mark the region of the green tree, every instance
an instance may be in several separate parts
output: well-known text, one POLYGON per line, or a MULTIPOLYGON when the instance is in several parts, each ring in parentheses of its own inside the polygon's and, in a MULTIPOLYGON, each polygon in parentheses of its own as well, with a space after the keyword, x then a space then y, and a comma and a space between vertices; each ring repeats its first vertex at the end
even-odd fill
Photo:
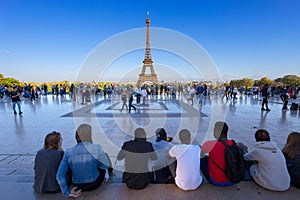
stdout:
POLYGON ((21 83, 19 81, 13 78, 0 78, 0 86, 2 84, 10 86, 14 85, 18 85, 21 83))
POLYGON ((242 80, 242 84, 244 87, 248 87, 248 88, 253 86, 254 84, 254 80, 249 78, 243 78, 242 80))
POLYGON ((4 78, 3 74, 0 74, 0 79, 4 78))
POLYGON ((282 83, 288 86, 300 86, 300 77, 295 75, 288 75, 284 76, 281 80, 282 83))
POLYGON ((272 80, 267 77, 265 77, 261 78, 261 79, 257 81, 258 86, 264 85, 267 84, 272 84, 273 82, 273 80, 272 80))

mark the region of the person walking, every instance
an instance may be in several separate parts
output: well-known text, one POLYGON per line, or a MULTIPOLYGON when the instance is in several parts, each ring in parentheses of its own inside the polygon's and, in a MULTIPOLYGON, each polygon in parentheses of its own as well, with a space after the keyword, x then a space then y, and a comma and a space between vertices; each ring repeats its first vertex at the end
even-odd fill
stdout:
POLYGON ((282 111, 287 111, 288 109, 287 105, 288 103, 288 98, 287 89, 283 87, 281 90, 281 92, 280 97, 283 103, 282 111))
POLYGON ((135 111, 136 114, 136 107, 132 105, 133 101, 133 94, 132 89, 129 93, 130 97, 129 98, 129 114, 131 112, 131 108, 133 108, 135 111))
POLYGON ((17 113, 15 108, 17 104, 18 107, 19 115, 21 115, 24 113, 21 110, 21 105, 20 92, 18 90, 17 86, 13 86, 13 91, 11 93, 11 97, 13 105, 13 109, 15 116, 17 113))
POLYGON ((122 92, 121 99, 123 104, 121 109, 120 110, 121 113, 125 106, 126 108, 126 112, 128 109, 128 107, 126 103, 127 99, 127 91, 125 87, 122 92))
POLYGON ((203 102, 204 92, 205 94, 205 89, 203 85, 199 83, 198 88, 197 86, 198 101, 198 106, 201 107, 203 102))
POLYGON ((263 99, 262 106, 261 110, 263 111, 267 110, 265 111, 270 111, 270 109, 268 107, 268 100, 270 96, 270 94, 269 89, 268 91, 269 85, 267 84, 265 84, 262 90, 262 95, 263 99), (266 109, 264 107, 265 105, 266 109))
POLYGON ((192 85, 189 90, 189 97, 191 101, 191 105, 193 106, 194 100, 194 96, 196 92, 194 85, 192 85))

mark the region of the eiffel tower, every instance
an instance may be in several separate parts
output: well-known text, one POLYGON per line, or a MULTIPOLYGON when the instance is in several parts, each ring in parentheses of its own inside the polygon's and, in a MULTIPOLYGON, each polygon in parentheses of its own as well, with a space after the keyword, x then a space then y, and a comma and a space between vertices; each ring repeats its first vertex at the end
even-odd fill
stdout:
POLYGON ((141 73, 139 74, 139 78, 137 82, 138 86, 139 85, 147 81, 151 82, 154 84, 158 84, 159 82, 157 76, 157 75, 154 71, 153 63, 151 55, 150 42, 150 22, 149 11, 147 14, 146 25, 147 29, 146 34, 146 43, 145 56, 141 73), (146 74, 146 69, 147 67, 150 68, 150 74, 146 74))

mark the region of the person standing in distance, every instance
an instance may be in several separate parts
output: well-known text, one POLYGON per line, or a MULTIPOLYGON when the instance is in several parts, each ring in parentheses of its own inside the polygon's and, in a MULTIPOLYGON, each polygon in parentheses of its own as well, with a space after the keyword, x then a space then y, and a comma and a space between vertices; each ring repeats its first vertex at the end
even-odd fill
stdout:
POLYGON ((18 90, 17 86, 13 86, 13 91, 11 93, 11 97, 13 105, 13 109, 15 116, 17 113, 15 108, 17 104, 18 107, 19 115, 21 115, 24 113, 21 110, 21 105, 20 92, 18 90))
POLYGON ((269 89, 268 91, 269 85, 267 84, 265 84, 262 90, 262 95, 263 99, 262 106, 261 110, 263 111, 267 110, 265 111, 270 111, 270 109, 268 107, 268 100, 270 96, 270 94, 269 89), (265 104, 266 108, 265 110, 264 106, 265 104))

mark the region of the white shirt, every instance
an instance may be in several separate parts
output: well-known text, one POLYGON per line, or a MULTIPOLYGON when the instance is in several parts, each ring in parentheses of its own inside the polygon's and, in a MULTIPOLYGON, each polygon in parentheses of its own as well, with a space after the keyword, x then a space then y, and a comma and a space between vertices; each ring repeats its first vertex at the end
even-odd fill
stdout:
POLYGON ((234 86, 233 92, 236 93, 238 92, 238 89, 235 87, 234 86))
POLYGON ((142 96, 145 97, 147 96, 147 93, 145 89, 144 88, 141 92, 142 96))
POLYGON ((178 145, 175 145, 170 149, 169 154, 172 157, 176 157, 177 163, 175 182, 178 187, 184 190, 193 190, 198 188, 202 181, 202 177, 200 173, 200 147, 196 145, 191 145, 182 144, 178 145))

